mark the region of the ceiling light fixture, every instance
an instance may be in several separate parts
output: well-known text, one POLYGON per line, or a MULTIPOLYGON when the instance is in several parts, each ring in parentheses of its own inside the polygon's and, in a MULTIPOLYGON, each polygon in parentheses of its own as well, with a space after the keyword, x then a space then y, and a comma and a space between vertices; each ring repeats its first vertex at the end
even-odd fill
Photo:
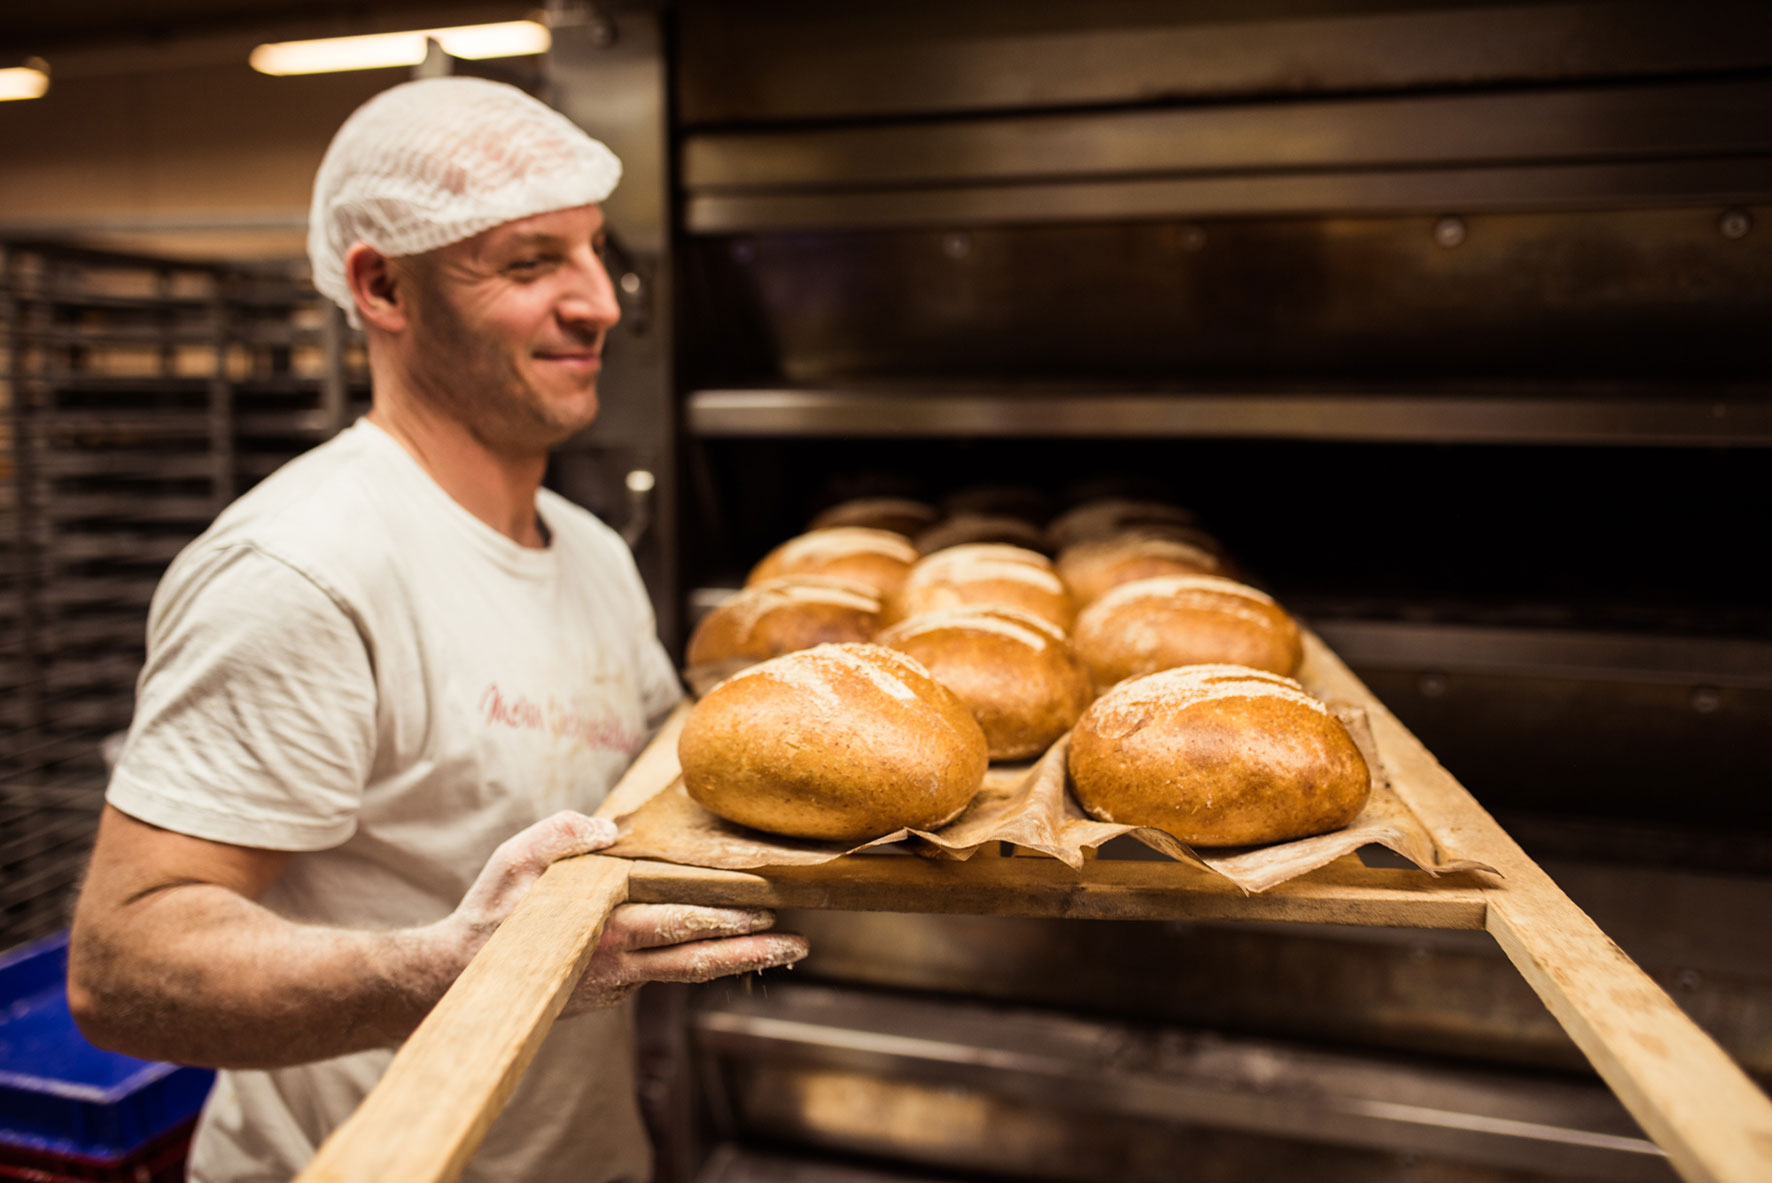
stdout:
POLYGON ((40 58, 29 58, 22 67, 0 69, 0 101, 34 99, 43 96, 49 88, 49 65, 40 58))
POLYGON ((540 54, 551 46, 550 29, 538 22, 525 20, 478 25, 264 44, 254 48, 248 60, 253 69, 266 74, 281 76, 418 65, 425 60, 427 41, 435 40, 452 57, 474 60, 540 54))

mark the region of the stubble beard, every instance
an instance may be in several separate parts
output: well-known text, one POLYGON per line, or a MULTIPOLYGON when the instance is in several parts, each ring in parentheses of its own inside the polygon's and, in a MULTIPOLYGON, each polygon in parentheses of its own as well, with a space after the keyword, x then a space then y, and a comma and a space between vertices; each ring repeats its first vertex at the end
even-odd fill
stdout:
POLYGON ((591 387, 591 406, 582 423, 553 410, 520 370, 515 359, 471 330, 441 291, 426 283, 430 289, 415 320, 414 347, 417 394, 431 406, 462 425, 479 444, 499 454, 531 456, 548 453, 594 421, 598 406, 596 388, 591 387))

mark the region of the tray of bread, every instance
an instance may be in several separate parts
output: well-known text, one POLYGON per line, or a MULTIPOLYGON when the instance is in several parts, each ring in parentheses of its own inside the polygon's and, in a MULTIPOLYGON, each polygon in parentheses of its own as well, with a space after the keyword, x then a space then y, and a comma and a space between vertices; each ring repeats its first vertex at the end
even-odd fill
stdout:
POLYGON ((617 856, 731 870, 817 866, 884 849, 952 861, 1009 851, 1046 856, 1079 871, 1101 846, 1119 837, 1258 893, 1376 844, 1430 873, 1490 869, 1440 844, 1396 790, 1393 770, 1367 724, 1363 686, 1331 676, 1340 665, 1273 597, 1254 585, 1189 513, 1173 505, 1120 499, 1087 503, 1043 528, 1006 512, 942 515, 920 503, 884 498, 838 505, 763 557, 740 590, 700 620, 688 644, 686 676, 699 701, 654 744, 644 793, 619 802, 617 856))

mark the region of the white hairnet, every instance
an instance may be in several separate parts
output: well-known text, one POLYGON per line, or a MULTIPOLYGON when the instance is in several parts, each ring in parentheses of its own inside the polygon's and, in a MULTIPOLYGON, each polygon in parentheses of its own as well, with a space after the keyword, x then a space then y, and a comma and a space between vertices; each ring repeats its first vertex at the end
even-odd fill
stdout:
POLYGON ((316 176, 309 222, 308 250, 315 287, 345 310, 353 325, 359 322, 344 270, 344 255, 359 241, 390 257, 418 254, 456 242, 515 219, 603 201, 619 181, 622 165, 610 150, 560 114, 511 85, 470 77, 444 77, 407 82, 376 95, 348 117, 332 140, 316 176))

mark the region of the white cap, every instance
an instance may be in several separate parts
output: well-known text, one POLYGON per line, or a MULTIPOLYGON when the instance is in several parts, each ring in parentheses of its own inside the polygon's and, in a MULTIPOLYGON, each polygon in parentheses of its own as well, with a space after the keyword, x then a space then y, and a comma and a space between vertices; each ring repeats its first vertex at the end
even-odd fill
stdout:
POLYGON ((331 142, 316 176, 309 222, 308 250, 314 287, 345 310, 353 326, 359 322, 344 270, 345 253, 359 241, 390 257, 416 255, 462 240, 512 220, 603 201, 621 178, 621 163, 610 150, 560 114, 512 85, 471 77, 445 77, 407 82, 376 95, 348 117, 331 142))

